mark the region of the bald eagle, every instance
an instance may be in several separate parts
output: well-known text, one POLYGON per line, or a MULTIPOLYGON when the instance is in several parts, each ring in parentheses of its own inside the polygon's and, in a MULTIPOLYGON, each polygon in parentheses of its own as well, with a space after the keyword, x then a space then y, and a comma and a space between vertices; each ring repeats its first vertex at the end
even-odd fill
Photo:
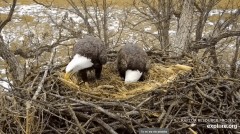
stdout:
POLYGON ((95 77, 99 80, 101 76, 102 66, 104 64, 107 62, 107 52, 106 47, 102 41, 98 38, 91 36, 87 36, 82 39, 81 39, 74 45, 73 50, 72 56, 74 57, 72 59, 69 63, 66 68, 66 75, 64 76, 68 76, 71 74, 78 73, 78 77, 81 77, 84 82, 88 81, 87 72, 89 70, 95 70, 95 77))
POLYGON ((139 81, 143 81, 145 78, 146 73, 148 72, 150 63, 148 57, 147 53, 141 48, 136 44, 126 44, 126 45, 122 47, 118 53, 117 60, 117 68, 120 76, 125 79, 125 83, 130 83, 139 81))

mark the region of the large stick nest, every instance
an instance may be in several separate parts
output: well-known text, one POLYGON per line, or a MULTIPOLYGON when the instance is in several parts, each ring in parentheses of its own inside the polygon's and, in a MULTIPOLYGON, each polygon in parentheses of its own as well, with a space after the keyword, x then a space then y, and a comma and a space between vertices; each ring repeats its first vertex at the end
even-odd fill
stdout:
MULTIPOLYGON (((124 100, 131 100, 131 98, 138 99, 136 100, 142 99, 141 94, 143 94, 147 92, 152 91, 162 86, 167 86, 168 83, 173 81, 178 78, 178 77, 187 73, 191 71, 192 67, 184 65, 180 65, 178 64, 174 65, 164 66, 160 64, 153 64, 145 81, 141 82, 134 83, 128 84, 124 84, 124 80, 121 79, 118 74, 116 67, 114 63, 109 63, 103 67, 103 76, 101 80, 95 81, 93 80, 87 83, 79 83, 79 82, 75 76, 71 77, 71 79, 65 79, 63 73, 60 73, 60 77, 59 80, 60 80, 65 84, 67 89, 72 90, 79 91, 101 98, 99 99, 103 99, 124 100)), ((89 76, 93 75, 90 72, 89 76)))
MULTIPOLYGON (((126 85, 118 75, 113 64, 109 63, 104 67, 101 80, 93 80, 87 83, 76 82, 74 77, 70 80, 63 79, 62 75, 63 73, 59 67, 53 67, 48 69, 44 78, 44 71, 34 70, 26 79, 22 86, 15 87, 10 91, 0 91, 0 103, 1 107, 0 112, 0 133, 98 133, 109 133, 113 134, 120 133, 138 133, 138 128, 155 127, 169 128, 170 133, 233 133, 240 133, 239 129, 215 129, 207 128, 207 124, 212 122, 194 121, 194 119, 240 119, 240 79, 232 79, 222 76, 220 77, 217 72, 201 64, 193 63, 191 66, 174 64, 170 65, 153 64, 146 81, 126 85)), ((218 122, 218 124, 238 124, 239 122, 235 120, 231 122, 218 122)))

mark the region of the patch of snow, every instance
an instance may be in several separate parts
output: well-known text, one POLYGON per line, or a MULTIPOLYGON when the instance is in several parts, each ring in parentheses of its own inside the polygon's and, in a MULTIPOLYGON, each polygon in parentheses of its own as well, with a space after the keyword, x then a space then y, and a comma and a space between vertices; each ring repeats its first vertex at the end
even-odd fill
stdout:
POLYGON ((175 35, 176 33, 176 31, 174 30, 169 30, 169 34, 171 35, 175 35))
POLYGON ((214 26, 215 24, 213 22, 207 21, 206 23, 209 25, 214 26))
POLYGON ((237 9, 233 9, 225 10, 226 11, 219 9, 213 9, 215 10, 211 10, 209 13, 209 16, 218 15, 220 15, 224 13, 228 13, 228 14, 232 13, 236 13, 237 11, 237 9))
POLYGON ((4 81, 0 81, 0 85, 5 88, 8 89, 10 89, 10 87, 9 83, 8 83, 4 81))
POLYGON ((139 34, 136 34, 130 33, 128 37, 128 40, 126 40, 126 43, 131 43, 135 44, 137 41, 137 35, 139 34))
POLYGON ((234 25, 230 25, 225 29, 232 30, 233 26, 234 25))
POLYGON ((20 37, 19 38, 20 41, 24 41, 24 37, 22 36, 20 37))
POLYGON ((111 23, 110 23, 108 27, 108 30, 116 32, 118 29, 119 25, 119 21, 115 21, 111 23))
MULTIPOLYGON (((1 86, 4 87, 4 91, 8 91, 5 89, 10 89, 11 87, 9 83, 8 83, 6 78, 2 79, 5 81, 0 81, 0 88, 1 86)), ((12 83, 11 81, 10 83, 12 83)))
POLYGON ((6 69, 0 69, 0 74, 6 74, 6 69))
POLYGON ((156 35, 158 34, 158 31, 156 31, 154 32, 152 33, 156 35))
POLYGON ((221 10, 216 9, 212 10, 209 12, 209 16, 218 15, 222 13, 224 11, 222 10, 221 10))
POLYGON ((145 32, 150 32, 151 31, 151 27, 147 27, 145 28, 144 29, 145 32))
POLYGON ((237 67, 238 66, 240 65, 240 61, 239 59, 236 63, 237 67))

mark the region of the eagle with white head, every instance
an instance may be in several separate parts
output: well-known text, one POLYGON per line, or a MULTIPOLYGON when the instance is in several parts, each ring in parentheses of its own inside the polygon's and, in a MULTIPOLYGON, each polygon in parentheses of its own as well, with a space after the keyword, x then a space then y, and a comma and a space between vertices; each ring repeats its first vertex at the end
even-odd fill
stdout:
POLYGON ((149 69, 150 63, 147 53, 140 47, 136 44, 127 44, 123 46, 118 53, 117 60, 117 65, 118 71, 121 77, 124 78, 125 82, 126 83, 130 83, 139 81, 143 81, 145 78, 145 76, 149 69))
POLYGON ((73 50, 72 56, 73 56, 72 60, 69 63, 66 68, 66 73, 65 77, 69 77, 70 75, 71 74, 78 73, 78 77, 81 77, 84 82, 88 81, 87 72, 89 70, 95 70, 95 77, 99 80, 101 76, 102 66, 103 65, 107 62, 107 50, 105 44, 98 38, 91 36, 86 36, 82 39, 81 39, 74 45, 73 50))

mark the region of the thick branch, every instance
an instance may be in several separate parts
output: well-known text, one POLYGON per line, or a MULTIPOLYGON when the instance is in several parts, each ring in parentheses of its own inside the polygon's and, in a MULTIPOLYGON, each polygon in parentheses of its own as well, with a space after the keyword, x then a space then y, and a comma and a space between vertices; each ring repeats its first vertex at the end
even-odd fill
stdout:
POLYGON ((0 55, 6 62, 10 68, 10 73, 11 73, 13 78, 14 84, 17 84, 18 82, 22 82, 24 77, 24 72, 22 67, 19 62, 16 58, 14 54, 10 51, 8 47, 4 42, 2 37, 0 37, 0 55))
POLYGON ((209 47, 214 46, 221 40, 225 38, 231 37, 234 36, 240 36, 240 31, 230 31, 222 33, 215 37, 210 37, 208 40, 199 42, 192 47, 191 50, 195 50, 202 49, 209 47))
POLYGON ((235 36, 240 36, 240 31, 230 31, 222 33, 217 36, 213 38, 212 38, 211 42, 219 42, 221 39, 230 37, 235 36))
POLYGON ((197 41, 201 40, 203 31, 205 26, 205 22, 206 23, 210 12, 215 5, 216 5, 217 1, 216 0, 213 0, 209 1, 201 1, 199 6, 196 1, 195 1, 194 5, 198 12, 200 12, 199 18, 196 26, 196 35, 195 40, 197 41))
POLYGON ((63 38, 61 34, 61 32, 59 32, 59 36, 58 36, 57 40, 50 45, 45 45, 41 46, 36 49, 31 49, 27 51, 25 51, 20 48, 14 51, 14 54, 17 55, 21 56, 22 57, 27 59, 28 58, 35 58, 35 57, 40 55, 45 52, 51 52, 53 48, 54 48, 60 45, 60 43, 66 41, 70 39, 72 37, 67 38, 63 38))
POLYGON ((4 27, 7 23, 11 21, 12 15, 13 15, 16 4, 17 0, 13 0, 13 3, 10 9, 10 11, 6 19, 2 22, 1 21, 0 28, 0 33, 4 27))

